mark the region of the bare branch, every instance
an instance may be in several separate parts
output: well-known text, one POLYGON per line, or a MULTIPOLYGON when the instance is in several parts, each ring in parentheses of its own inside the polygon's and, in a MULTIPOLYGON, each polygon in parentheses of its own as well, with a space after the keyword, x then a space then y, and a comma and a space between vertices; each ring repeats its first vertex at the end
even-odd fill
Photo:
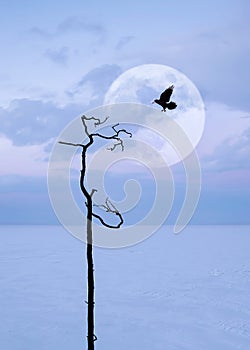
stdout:
POLYGON ((84 114, 81 118, 84 128, 86 134, 89 138, 89 134, 86 122, 85 121, 87 117, 86 117, 84 114))
POLYGON ((111 201, 107 198, 104 205, 103 203, 102 205, 93 204, 93 206, 97 207, 102 208, 107 212, 113 213, 114 214, 118 216, 119 218, 120 219, 118 224, 116 225, 111 225, 105 222, 101 216, 97 214, 93 213, 91 214, 96 218, 106 227, 111 228, 116 228, 114 229, 120 228, 124 221, 122 216, 120 212, 119 212, 111 201))
POLYGON ((118 123, 114 125, 113 124, 112 128, 117 134, 117 130, 115 128, 120 124, 118 123))
MULTIPOLYGON (((104 120, 101 121, 99 118, 93 117, 88 117, 84 115, 83 114, 81 118, 84 128, 85 132, 89 139, 89 143, 86 146, 87 149, 92 143, 93 145, 93 136, 96 134, 91 134, 88 132, 88 128, 86 122, 86 121, 93 120, 96 122, 94 124, 96 128, 97 126, 102 124, 106 122, 109 117, 105 117, 104 120)), ((99 136, 101 137, 100 134, 99 136)))
POLYGON ((106 117, 102 122, 99 118, 93 117, 86 117, 84 114, 81 118, 84 126, 85 132, 89 138, 90 141, 85 145, 78 143, 74 143, 62 141, 59 141, 58 143, 77 147, 81 147, 87 149, 92 143, 93 145, 93 137, 99 137, 108 140, 117 140, 117 141, 112 147, 106 148, 109 150, 114 151, 116 147, 121 146, 122 152, 124 149, 124 145, 123 141, 119 136, 120 133, 124 133, 126 134, 131 138, 133 134, 129 132, 125 129, 121 129, 117 130, 116 127, 120 124, 118 123, 112 126, 112 128, 115 132, 116 133, 110 136, 106 136, 98 133, 89 134, 88 131, 87 126, 85 121, 88 120, 96 120, 95 125, 96 126, 105 123, 106 121, 109 117, 106 117))
POLYGON ((109 117, 110 116, 105 117, 104 120, 101 121, 101 119, 94 117, 88 117, 84 115, 81 117, 82 121, 85 120, 83 121, 88 120, 88 121, 91 120, 97 121, 93 124, 96 126, 100 125, 105 123, 109 117))
POLYGON ((58 142, 58 143, 66 145, 72 145, 70 146, 80 147, 84 148, 85 146, 82 144, 76 143, 78 144, 74 143, 61 141, 58 142))
POLYGON ((94 126, 97 127, 97 126, 105 123, 109 117, 105 117, 104 120, 101 121, 101 119, 94 117, 87 117, 86 115, 82 115, 81 119, 84 127, 85 132, 88 137, 90 137, 90 135, 88 131, 88 127, 87 126, 86 121, 94 120, 95 122, 94 121, 94 126))
POLYGON ((110 200, 108 197, 107 197, 105 201, 105 204, 97 205, 99 204, 93 204, 93 206, 97 207, 102 208, 107 212, 117 213, 119 212, 118 210, 110 200))
POLYGON ((116 229, 120 228, 124 221, 121 214, 120 213, 116 213, 116 215, 119 217, 120 221, 117 225, 112 225, 108 224, 98 215, 94 213, 92 213, 93 216, 99 220, 102 224, 104 226, 108 228, 116 229))
POLYGON ((107 150, 114 151, 116 147, 121 146, 121 149, 123 152, 124 148, 123 140, 119 138, 115 138, 119 141, 118 142, 113 144, 114 145, 108 148, 107 146, 107 150))
POLYGON ((93 194, 98 191, 96 190, 98 189, 92 189, 91 193, 90 194, 91 199, 93 195, 93 194))
POLYGON ((123 141, 119 136, 120 133, 124 133, 128 135, 129 135, 130 139, 132 137, 132 133, 129 132, 125 129, 121 129, 117 130, 116 127, 120 124, 118 123, 114 125, 113 124, 112 128, 115 132, 116 133, 110 136, 106 136, 98 133, 91 134, 92 137, 96 136, 102 138, 109 140, 116 140, 119 142, 113 143, 115 144, 111 147, 106 149, 113 151, 117 146, 121 146, 122 152, 124 149, 124 145, 123 141))
POLYGON ((113 213, 118 213, 119 211, 118 210, 111 201, 107 198, 106 201, 106 205, 109 207, 110 211, 115 212, 113 213), (112 206, 113 210, 111 208, 112 206))
POLYGON ((128 132, 126 129, 122 129, 116 130, 116 127, 120 124, 118 123, 116 124, 113 126, 112 125, 112 129, 116 132, 117 136, 118 136, 120 132, 123 132, 129 135, 130 139, 132 137, 132 133, 128 132))

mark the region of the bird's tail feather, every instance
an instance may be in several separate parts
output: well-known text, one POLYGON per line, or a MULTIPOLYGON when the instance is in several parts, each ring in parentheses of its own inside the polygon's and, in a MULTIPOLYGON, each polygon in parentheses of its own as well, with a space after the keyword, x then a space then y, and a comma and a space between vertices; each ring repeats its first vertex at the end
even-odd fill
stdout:
POLYGON ((172 102, 167 103, 167 108, 170 110, 174 109, 178 106, 177 105, 176 103, 171 101, 172 102))

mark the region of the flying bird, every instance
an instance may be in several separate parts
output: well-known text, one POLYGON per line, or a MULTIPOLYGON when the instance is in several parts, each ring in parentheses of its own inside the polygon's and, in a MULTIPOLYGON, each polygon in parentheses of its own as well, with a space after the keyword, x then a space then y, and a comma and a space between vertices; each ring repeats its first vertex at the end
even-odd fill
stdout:
POLYGON ((170 102, 170 98, 173 92, 174 86, 175 85, 170 85, 166 90, 161 93, 160 98, 161 99, 156 99, 151 103, 156 103, 160 105, 163 109, 162 111, 166 112, 166 108, 170 110, 174 109, 178 106, 177 105, 175 102, 171 101, 170 102))

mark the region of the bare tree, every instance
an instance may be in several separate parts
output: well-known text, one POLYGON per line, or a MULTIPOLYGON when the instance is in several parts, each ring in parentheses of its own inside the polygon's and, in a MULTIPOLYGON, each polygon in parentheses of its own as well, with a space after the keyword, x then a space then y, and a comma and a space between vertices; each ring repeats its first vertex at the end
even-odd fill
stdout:
POLYGON ((112 134, 108 136, 98 133, 89 133, 87 125, 87 121, 93 120, 95 127, 105 123, 108 117, 101 121, 99 118, 93 117, 88 117, 84 115, 81 117, 83 124, 84 130, 88 140, 85 144, 67 142, 59 141, 59 143, 82 148, 81 159, 80 188, 86 200, 85 204, 87 209, 86 218, 87 216, 87 267, 88 275, 87 279, 88 289, 88 297, 87 301, 88 307, 88 330, 87 334, 88 346, 88 350, 94 350, 94 343, 97 339, 97 338, 94 332, 94 306, 95 302, 94 297, 94 291, 95 287, 94 278, 93 242, 93 236, 92 227, 93 217, 99 220, 104 227, 115 229, 119 229, 124 221, 122 215, 111 202, 108 197, 103 205, 99 205, 93 203, 93 197, 97 189, 88 190, 85 185, 85 177, 87 169, 86 159, 87 157, 87 152, 89 148, 94 142, 96 138, 108 140, 114 140, 113 145, 108 149, 113 152, 118 146, 124 151, 124 145, 123 140, 120 135, 125 134, 132 138, 132 134, 125 129, 117 129, 119 124, 112 125, 112 134), (98 207, 104 210, 117 216, 118 220, 117 224, 115 225, 108 224, 100 215, 93 212, 93 207, 98 207))

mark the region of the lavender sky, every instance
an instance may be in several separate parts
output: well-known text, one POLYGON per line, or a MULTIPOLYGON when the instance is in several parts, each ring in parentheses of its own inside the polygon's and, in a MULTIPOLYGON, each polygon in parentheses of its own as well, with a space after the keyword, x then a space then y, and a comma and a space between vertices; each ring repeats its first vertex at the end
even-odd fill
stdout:
MULTIPOLYGON (((1 205, 0 224, 49 224, 58 222, 50 206, 46 182, 48 159, 53 142, 63 128, 73 119, 88 109, 102 105, 105 94, 112 83, 121 73, 134 66, 151 63, 168 65, 183 72, 197 86, 204 100, 206 111, 206 123, 204 133, 197 149, 202 169, 202 190, 199 204, 191 222, 195 224, 250 224, 250 101, 249 84, 250 30, 249 21, 250 5, 248 0, 194 1, 109 1, 68 1, 0 0, 0 35, 1 53, 0 76, 0 158, 1 162, 0 175, 1 205)), ((177 198, 169 221, 174 220, 182 199, 184 184, 179 180, 179 189, 176 193, 177 198)))

